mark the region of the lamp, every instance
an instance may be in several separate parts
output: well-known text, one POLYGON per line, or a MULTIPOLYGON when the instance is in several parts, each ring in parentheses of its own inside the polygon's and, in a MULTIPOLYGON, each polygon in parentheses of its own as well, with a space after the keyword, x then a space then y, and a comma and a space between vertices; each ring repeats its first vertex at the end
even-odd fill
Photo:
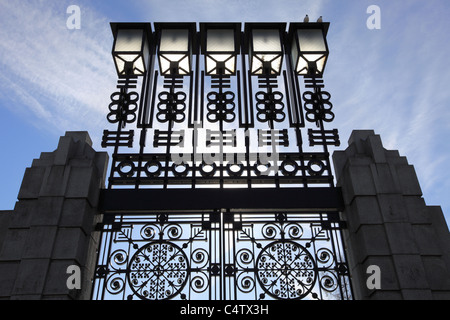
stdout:
POLYGON ((148 67, 150 51, 149 48, 150 38, 152 33, 150 23, 111 23, 111 27, 114 38, 112 53, 116 68, 117 73, 119 76, 143 76, 146 72, 148 67))
POLYGON ((252 75, 279 75, 281 71, 283 55, 283 47, 282 34, 284 33, 286 25, 285 23, 247 23, 245 26, 246 41, 248 46, 247 50, 250 57, 250 69, 252 75))
POLYGON ((291 44, 291 52, 293 67, 297 75, 317 75, 321 76, 323 74, 329 52, 326 37, 330 23, 319 23, 294 23, 290 25, 289 33, 291 44))
POLYGON ((201 41, 201 45, 202 53, 205 57, 205 67, 207 75, 234 75, 236 71, 236 57, 240 52, 240 43, 241 23, 200 23, 201 41))
POLYGON ((158 52, 160 71, 162 75, 187 75, 191 73, 191 68, 193 41, 193 36, 196 30, 195 27, 195 23, 155 23, 155 27, 159 37, 159 47, 158 52))

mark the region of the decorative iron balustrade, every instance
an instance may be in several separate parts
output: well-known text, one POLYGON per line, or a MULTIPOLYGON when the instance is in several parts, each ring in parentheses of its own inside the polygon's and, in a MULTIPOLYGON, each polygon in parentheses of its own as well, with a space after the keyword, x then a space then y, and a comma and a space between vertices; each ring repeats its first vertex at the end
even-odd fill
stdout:
POLYGON ((266 184, 279 188, 284 183, 306 187, 310 185, 333 186, 328 147, 340 145, 338 129, 325 129, 323 125, 335 119, 329 93, 323 90, 324 85, 320 74, 301 75, 305 80, 305 91, 302 95, 299 78, 292 66, 290 45, 287 40, 287 32, 281 37, 285 47, 279 73, 253 75, 249 67, 251 56, 245 52, 245 37, 243 31, 238 46, 239 50, 233 55, 236 64, 234 73, 208 75, 200 48, 200 32, 195 31, 192 36, 192 53, 190 70, 183 69, 183 75, 167 72, 160 76, 160 60, 154 56, 158 51, 157 45, 152 46, 148 70, 141 77, 121 75, 117 85, 118 91, 112 94, 107 120, 118 127, 104 130, 102 147, 113 147, 112 165, 108 188, 119 188, 125 185, 139 188, 148 186, 165 188, 174 185, 194 188, 198 185, 214 184, 220 187, 235 181, 249 185, 266 184), (229 134, 234 134, 232 142, 229 134), (205 163, 204 158, 212 159, 205 163), (268 171, 259 165, 266 166, 268 171))
POLYGON ((275 212, 267 213, 251 212, 213 211, 207 213, 177 212, 137 215, 115 215, 105 221, 102 227, 104 237, 95 274, 93 299, 192 300, 262 300, 285 299, 351 299, 349 274, 340 233, 342 223, 335 212, 321 213, 275 212))
POLYGON ((340 145, 338 129, 325 129, 325 125, 335 119, 329 93, 324 90, 322 75, 328 52, 326 44, 321 46, 322 52, 308 52, 292 57, 300 40, 309 39, 312 34, 300 35, 294 28, 318 28, 324 38, 329 24, 302 25, 292 24, 288 35, 285 24, 250 24, 241 32, 241 24, 213 24, 213 50, 227 35, 234 39, 234 46, 228 46, 226 52, 211 50, 205 43, 205 33, 211 26, 202 23, 200 32, 193 23, 155 24, 156 30, 153 34, 148 24, 112 25, 115 38, 113 53, 119 77, 116 92, 112 94, 107 117, 110 126, 103 133, 102 147, 113 149, 107 189, 102 190, 100 206, 104 219, 97 229, 102 235, 94 281, 93 299, 198 300, 352 299, 351 286, 341 234, 344 224, 337 215, 342 202, 333 178, 328 147, 340 145), (266 53, 260 45, 265 36, 275 38, 275 53, 266 53), (253 27, 257 28, 258 46, 249 45, 253 27), (304 78, 304 94, 299 79, 300 75, 304 78), (299 36, 295 43, 288 38, 299 36), (138 42, 129 41, 134 34, 138 42))

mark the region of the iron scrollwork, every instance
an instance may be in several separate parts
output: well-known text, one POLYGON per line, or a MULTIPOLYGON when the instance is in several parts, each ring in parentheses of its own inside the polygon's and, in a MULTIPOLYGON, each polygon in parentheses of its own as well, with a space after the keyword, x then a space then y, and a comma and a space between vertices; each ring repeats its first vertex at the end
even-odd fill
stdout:
POLYGON ((284 106, 283 101, 283 94, 278 91, 268 93, 260 91, 256 95, 256 100, 257 102, 256 107, 258 111, 257 113, 257 117, 260 122, 267 122, 272 121, 279 122, 283 122, 285 118, 285 113, 283 112, 284 106))
MULTIPOLYGON (((114 131, 104 130, 102 147, 114 147, 108 188, 185 188, 238 186, 251 188, 264 185, 279 189, 287 185, 302 188, 311 186, 334 187, 328 145, 340 145, 337 129, 325 130, 324 125, 334 119, 329 93, 324 90, 323 79, 313 76, 305 76, 305 88, 309 89, 302 94, 297 75, 290 63, 290 50, 286 50, 286 59, 276 56, 281 62, 279 74, 252 75, 247 65, 248 54, 238 49, 231 57, 239 62, 230 74, 205 75, 205 66, 200 63, 200 48, 193 48, 190 69, 178 74, 158 73, 159 60, 154 58, 142 78, 140 95, 133 90, 138 87, 138 77, 129 76, 118 79, 118 91, 112 94, 107 121, 118 126, 114 131), (308 130, 309 150, 304 143, 304 127, 314 125, 308 130), (138 147, 139 151, 123 152, 123 147, 130 149, 138 147)), ((246 208, 239 212, 216 212, 211 208, 210 212, 193 213, 187 212, 156 213, 106 212, 104 221, 99 227, 102 239, 94 282, 93 299, 193 300, 236 299, 351 299, 351 291, 347 265, 342 249, 339 219, 330 219, 336 212, 245 213, 246 208)), ((193 41, 192 46, 200 46, 200 41, 193 41)))
POLYGON ((94 298, 101 299, 184 300, 213 299, 266 299, 351 299, 348 270, 344 256, 338 249, 340 243, 339 224, 335 219, 328 219, 328 214, 309 214, 307 218, 300 214, 286 213, 245 215, 231 212, 212 212, 208 213, 190 213, 188 218, 179 213, 160 214, 131 219, 124 216, 116 216, 116 222, 104 226, 105 244, 103 258, 96 269, 94 298))
POLYGON ((128 266, 127 279, 131 289, 137 297, 141 299, 158 300, 170 299, 179 294, 188 280, 189 270, 188 259, 183 251, 176 245, 170 242, 162 241, 157 242, 151 242, 139 249, 133 256, 130 261, 128 266))
POLYGON ((266 293, 277 299, 301 299, 307 296, 312 290, 317 278, 316 269, 314 259, 306 248, 294 242, 286 241, 275 241, 266 246, 260 253, 257 260, 258 271, 257 274, 258 281, 266 293))
POLYGON ((160 101, 157 106, 158 112, 156 116, 159 122, 164 123, 171 121, 179 123, 183 122, 185 118, 185 114, 186 104, 185 102, 186 98, 186 94, 181 91, 172 93, 167 91, 163 91, 158 96, 160 101))

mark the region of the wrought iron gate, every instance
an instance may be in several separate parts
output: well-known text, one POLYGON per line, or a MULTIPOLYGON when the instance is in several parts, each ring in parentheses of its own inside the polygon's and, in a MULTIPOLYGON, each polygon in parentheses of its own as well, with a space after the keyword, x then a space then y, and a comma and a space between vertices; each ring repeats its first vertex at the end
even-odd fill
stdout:
POLYGON ((340 231, 344 227, 337 214, 342 207, 342 198, 334 183, 329 148, 340 145, 338 130, 324 127, 334 119, 333 106, 321 75, 329 52, 325 39, 330 23, 312 23, 291 23, 287 31, 287 23, 245 23, 243 31, 240 23, 201 23, 198 31, 196 23, 154 23, 155 32, 148 23, 111 23, 114 38, 113 53, 118 74, 117 91, 112 94, 107 119, 111 126, 103 133, 102 146, 114 148, 107 189, 102 190, 103 200, 99 209, 105 216, 98 230, 103 233, 94 282, 93 299, 187 299, 234 300, 277 299, 350 299, 351 295, 349 276, 340 231), (232 44, 233 52, 209 51, 207 43, 222 44, 223 36, 232 44), (314 40, 313 51, 302 51, 298 41, 314 40), (267 51, 252 50, 263 43, 271 43, 267 51), (174 50, 173 41, 183 43, 183 51, 174 50), (304 91, 298 78, 304 78, 304 91))
POLYGON ((103 225, 103 239, 94 281, 93 299, 196 300, 261 300, 284 299, 351 299, 351 291, 348 270, 344 254, 340 232, 342 225, 336 212, 316 213, 294 212, 248 212, 213 211, 209 212, 176 212, 139 215, 122 215, 110 216, 103 225))

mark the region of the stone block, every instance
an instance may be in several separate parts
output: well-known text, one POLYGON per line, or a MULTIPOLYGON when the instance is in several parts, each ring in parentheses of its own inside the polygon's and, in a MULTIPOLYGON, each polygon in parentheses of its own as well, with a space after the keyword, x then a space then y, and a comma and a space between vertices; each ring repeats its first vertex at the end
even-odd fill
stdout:
MULTIPOLYGON (((88 245, 87 254, 86 260, 84 266, 85 274, 84 272, 85 279, 88 283, 92 283, 94 275, 98 256, 98 250, 100 242, 100 232, 96 232, 91 234, 88 245)), ((86 294, 90 295, 90 291, 86 294)))
POLYGON ((395 173, 391 169, 393 168, 389 164, 385 163, 378 163, 376 164, 372 164, 371 167, 375 186, 377 194, 392 194, 401 193, 401 189, 395 173))
POLYGON ((362 262, 370 256, 385 256, 391 254, 390 249, 388 241, 386 235, 384 227, 381 225, 362 225, 354 235, 351 239, 351 241, 355 241, 354 250, 354 255, 358 262, 362 262))
MULTIPOLYGON (((49 300, 53 301, 54 300, 59 301, 74 300, 76 300, 69 295, 63 294, 61 295, 42 295, 41 299, 39 300, 49 300)), ((87 298, 86 300, 88 300, 87 298)))
POLYGON ((43 294, 49 296, 49 295, 58 296, 67 296, 60 298, 64 299, 68 298, 72 300, 77 293, 75 289, 69 289, 67 286, 67 281, 71 274, 72 273, 67 273, 67 268, 72 265, 79 265, 73 260, 54 260, 50 263, 46 279, 45 288, 44 286, 43 294))
POLYGON ((86 199, 65 199, 60 220, 59 227, 76 227, 80 228, 87 234, 91 232, 93 228, 94 224, 93 222, 95 213, 96 212, 90 205, 86 199))
POLYGON ((429 289, 429 285, 426 276, 426 272, 421 259, 420 255, 392 255, 399 284, 401 289, 429 289))
POLYGON ((366 295, 367 287, 362 285, 361 284, 365 282, 365 274, 363 270, 362 272, 361 264, 357 264, 353 266, 352 267, 349 263, 349 272, 351 277, 352 289, 353 299, 358 300, 360 300, 364 299, 365 295, 366 295))
POLYGON ((81 158, 74 158, 70 159, 69 164, 69 166, 74 167, 82 167, 86 168, 89 167, 93 167, 95 166, 93 158, 85 157, 84 158, 80 157, 81 158))
POLYGON ((31 224, 31 218, 36 209, 38 205, 38 199, 29 199, 27 200, 21 200, 16 202, 13 214, 12 214, 10 223, 9 228, 29 228, 31 224))
POLYGON ((403 299, 404 300, 429 300, 433 299, 431 290, 427 289, 403 289, 401 291, 403 299))
POLYGON ((433 300, 450 300, 450 292, 448 291, 432 291, 432 294, 433 300))
POLYGON ((385 223, 400 222, 408 222, 408 217, 402 195, 396 194, 380 194, 377 196, 381 214, 382 214, 382 218, 385 223))
POLYGON ((53 166, 47 168, 46 172, 39 195, 43 197, 64 197, 66 190, 68 181, 70 174, 70 167, 64 166, 53 166))
POLYGON ((450 292, 450 271, 447 266, 445 262, 438 256, 422 256, 422 262, 424 266, 425 272, 426 277, 430 286, 430 289, 433 290, 441 291, 445 290, 450 292))
POLYGON ((95 173, 95 169, 91 167, 71 167, 70 177, 68 181, 68 185, 66 193, 66 198, 88 198, 90 195, 92 184, 96 177, 95 173))
POLYGON ((362 263, 355 266, 349 271, 351 272, 354 298, 358 300, 374 299, 376 300, 375 296, 382 300, 380 293, 389 294, 395 294, 401 298, 397 279, 395 275, 395 269, 392 260, 389 256, 372 256, 374 257, 369 257, 362 263), (373 274, 371 273, 367 273, 368 267, 372 265, 378 266, 380 269, 380 281, 381 279, 380 289, 370 289, 367 285, 368 278, 373 274))
POLYGON ((42 299, 42 295, 15 295, 11 296, 10 300, 14 300, 31 301, 40 300, 42 299))
POLYGON ((398 175, 398 177, 402 193, 405 195, 409 195, 422 196, 422 191, 414 168, 412 165, 400 165, 395 167, 398 175))
POLYGON ((390 248, 392 254, 408 254, 410 255, 419 254, 419 250, 417 246, 412 228, 409 223, 385 223, 384 225, 390 248))
POLYGON ((60 218, 63 206, 64 201, 64 197, 39 197, 35 211, 31 215, 31 220, 30 222, 31 226, 54 226, 58 225, 60 218))
POLYGON ((431 224, 431 219, 428 213, 426 205, 424 199, 420 197, 416 196, 403 196, 403 201, 408 217, 408 221, 413 224, 431 224))
POLYGON ((109 156, 107 152, 96 152, 94 160, 95 160, 95 164, 98 172, 99 177, 101 180, 100 187, 104 187, 104 183, 106 180, 108 168, 109 158, 109 156))
POLYGON ((22 257, 27 240, 28 234, 28 229, 8 229, 5 236, 2 248, 0 248, 0 262, 7 261, 19 261, 22 257))
POLYGON ((90 137, 89 133, 86 131, 66 131, 65 133, 65 137, 69 137, 73 139, 74 142, 80 142, 87 145, 92 146, 92 140, 90 137))
POLYGON ((355 239, 355 235, 353 232, 349 232, 349 231, 345 229, 343 230, 342 231, 342 237, 345 245, 346 253, 348 263, 350 270, 354 266, 358 264, 358 257, 356 254, 357 250, 358 249, 354 247, 359 245, 355 242, 354 237, 355 239))
POLYGON ((58 227, 54 226, 32 226, 28 231, 26 236, 27 238, 25 244, 24 252, 22 257, 26 259, 43 259, 51 257, 58 227))
POLYGON ((421 255, 434 255, 438 256, 443 254, 441 247, 439 243, 439 240, 436 234, 436 231, 431 224, 416 224, 412 226, 413 236, 416 244, 421 255))
POLYGON ((389 300, 403 300, 403 298, 402 293, 398 290, 393 291, 385 290, 375 290, 370 296, 370 300, 386 301, 389 300))
POLYGON ((89 162, 89 166, 92 166, 94 158, 95 158, 96 152, 90 145, 84 143, 78 142, 77 143, 78 149, 77 153, 75 157, 71 158, 69 164, 72 165, 73 161, 77 161, 78 159, 89 160, 87 163, 89 162))
POLYGON ((336 179, 338 181, 338 185, 341 178, 342 172, 347 162, 347 158, 344 151, 334 151, 333 155, 332 156, 335 175, 336 179))
POLYGON ((66 194, 66 198, 83 198, 87 199, 92 207, 97 207, 99 199, 100 191, 100 187, 102 183, 101 177, 98 176, 98 170, 94 167, 72 167, 71 173, 66 194))
POLYGON ((32 167, 45 167, 52 166, 54 163, 54 152, 42 152, 39 159, 33 159, 32 163, 32 167))
POLYGON ((38 197, 41 189, 42 185, 46 172, 46 167, 32 167, 30 168, 26 168, 25 172, 20 189, 19 188, 18 199, 21 200, 30 199, 34 199, 38 197))
POLYGON ((364 146, 364 141, 370 136, 374 136, 375 134, 374 130, 353 130, 349 138, 348 143, 350 145, 354 144, 356 146, 358 154, 359 153, 365 153, 366 151, 365 144, 364 146))
POLYGON ((450 234, 447 223, 445 219, 444 215, 440 206, 427 206, 426 211, 431 221, 433 228, 435 231, 436 235, 440 240, 441 249, 443 253, 450 253, 450 234))
POLYGON ((54 165, 59 166, 66 166, 68 163, 69 159, 73 157, 76 151, 76 147, 75 143, 71 137, 65 136, 60 138, 57 148, 54 153, 54 165))
POLYGON ((418 179, 413 166, 408 164, 406 157, 400 156, 398 150, 384 150, 380 137, 371 130, 355 130, 349 140, 349 147, 342 151, 336 151, 333 156, 338 186, 342 188, 345 206, 342 215, 348 226, 343 235, 354 286, 355 297, 365 299, 435 299, 439 297, 450 298, 450 233, 440 207, 430 208, 425 205, 418 179), (380 266, 382 283, 380 290, 368 290, 366 284, 367 277, 366 268, 371 264, 380 266))
POLYGON ((364 260, 363 269, 366 276, 363 285, 367 285, 366 284, 369 274, 366 273, 368 267, 372 265, 380 267, 380 272, 381 280, 380 289, 373 289, 372 292, 380 290, 384 290, 391 291, 400 290, 400 286, 398 280, 396 276, 396 271, 395 266, 393 260, 390 256, 369 256, 365 262, 364 260))
POLYGON ((408 165, 407 158, 403 156, 400 156, 399 151, 397 150, 385 150, 386 162, 387 162, 392 165, 408 165))
POLYGON ((379 135, 369 135, 365 141, 365 145, 366 153, 369 154, 375 163, 386 163, 386 159, 385 150, 383 147, 381 139, 379 135))
POLYGON ((88 243, 89 237, 79 228, 59 228, 57 234, 52 255, 52 259, 68 259, 75 260, 80 265, 84 265, 86 258, 88 247, 88 243))
POLYGON ((343 218, 347 221, 349 230, 352 231, 356 231, 361 225, 378 224, 382 224, 382 219, 380 210, 376 196, 361 196, 355 198, 351 204, 347 206, 346 210, 344 211, 343 218))
POLYGON ((67 292, 66 281, 68 277, 67 271, 67 263, 81 265, 84 271, 82 280, 86 289, 84 297, 89 299, 92 276, 95 268, 97 246, 99 234, 92 235, 93 227, 100 217, 95 208, 97 204, 100 190, 107 172, 108 156, 106 152, 98 153, 92 148, 92 142, 87 132, 68 132, 60 140, 57 149, 53 152, 44 152, 39 159, 34 159, 32 167, 26 169, 19 195, 19 201, 10 217, 0 216, 0 244, 2 239, 9 244, 0 249, 0 299, 79 299, 82 291, 67 292))
POLYGON ((349 157, 347 162, 349 167, 358 166, 369 166, 373 164, 373 160, 369 157, 363 154, 358 154, 354 156, 350 158, 349 157))
POLYGON ((16 280, 12 291, 12 295, 41 295, 44 288, 46 276, 48 269, 50 261, 49 259, 23 259, 20 263, 17 274, 16 280))
POLYGON ((343 173, 341 180, 342 190, 344 201, 347 204, 351 203, 356 196, 369 196, 376 195, 376 190, 375 188, 371 170, 369 166, 349 166, 343 173))
POLYGON ((10 210, 8 211, 0 211, 0 249, 1 249, 4 238, 9 227, 12 216, 14 212, 15 211, 10 210))
POLYGON ((0 262, 0 297, 9 297, 14 286, 15 279, 17 274, 19 263, 20 262, 0 262))

